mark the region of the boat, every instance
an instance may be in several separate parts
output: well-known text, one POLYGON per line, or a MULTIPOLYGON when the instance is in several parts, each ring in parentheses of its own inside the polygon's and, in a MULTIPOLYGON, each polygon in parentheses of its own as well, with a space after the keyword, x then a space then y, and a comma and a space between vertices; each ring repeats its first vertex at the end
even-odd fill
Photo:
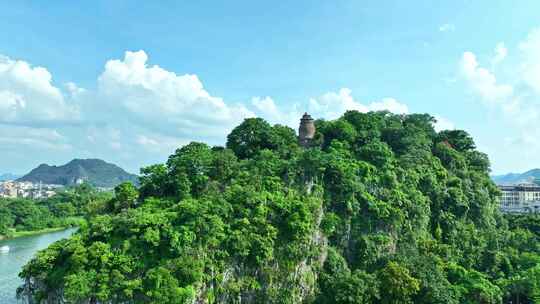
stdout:
POLYGON ((9 252, 10 248, 10 247, 6 245, 4 246, 0 246, 0 253, 5 253, 9 252))

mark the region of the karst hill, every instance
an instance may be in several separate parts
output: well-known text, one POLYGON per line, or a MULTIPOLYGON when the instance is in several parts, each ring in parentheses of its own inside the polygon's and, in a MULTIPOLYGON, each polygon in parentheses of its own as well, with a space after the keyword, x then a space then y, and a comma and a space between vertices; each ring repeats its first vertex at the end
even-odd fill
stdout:
POLYGON ((84 182, 86 182, 96 187, 111 188, 121 183, 126 182, 138 183, 138 176, 129 173, 117 166, 99 159, 75 159, 64 165, 58 166, 42 164, 24 176, 18 179, 18 181, 27 181, 35 183, 54 184, 58 185, 69 186, 84 182))
POLYGON ((501 216, 497 203, 498 190, 488 176, 490 165, 487 155, 476 150, 473 139, 462 130, 434 131, 434 117, 426 114, 396 115, 386 112, 364 113, 349 111, 337 120, 327 121, 304 116, 299 138, 293 129, 280 125, 271 125, 259 118, 248 118, 228 135, 226 147, 211 147, 204 143, 194 142, 177 149, 165 163, 143 168, 140 189, 124 183, 115 189, 115 197, 96 210, 102 210, 72 238, 55 243, 28 263, 21 274, 25 281, 19 292, 21 296, 50 303, 274 303, 497 303, 528 299, 530 304, 539 294, 540 258, 536 233, 520 227, 501 216))

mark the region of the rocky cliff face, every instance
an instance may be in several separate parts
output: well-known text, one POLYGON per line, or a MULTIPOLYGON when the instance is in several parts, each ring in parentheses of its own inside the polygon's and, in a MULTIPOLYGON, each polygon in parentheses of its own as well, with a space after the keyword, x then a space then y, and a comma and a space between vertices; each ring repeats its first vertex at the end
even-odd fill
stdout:
POLYGON ((305 250, 305 257, 295 264, 289 265, 280 261, 275 261, 269 265, 255 269, 245 265, 239 261, 232 261, 219 276, 223 280, 217 284, 204 284, 198 289, 193 303, 200 304, 209 304, 209 299, 215 299, 215 304, 238 303, 252 304, 261 303, 261 299, 275 299, 284 298, 290 303, 303 303, 310 302, 316 298, 318 274, 323 266, 327 256, 328 246, 328 241, 320 227, 324 214, 322 204, 317 212, 317 221, 305 250), (251 289, 244 283, 249 282, 257 282, 257 288, 251 289), (237 288, 237 292, 229 292, 237 288), (238 286, 245 286, 239 290, 238 286), (209 297, 210 293, 215 296, 209 297))

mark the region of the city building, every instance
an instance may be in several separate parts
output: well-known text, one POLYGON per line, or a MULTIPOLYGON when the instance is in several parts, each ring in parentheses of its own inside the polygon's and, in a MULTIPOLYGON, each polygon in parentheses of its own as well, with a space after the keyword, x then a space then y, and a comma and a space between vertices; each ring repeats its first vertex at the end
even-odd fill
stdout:
POLYGON ((6 181, 4 182, 0 182, 0 198, 20 198, 41 199, 48 198, 54 195, 58 189, 63 186, 57 185, 52 185, 39 183, 12 181, 6 181))
POLYGON ((501 192, 500 203, 500 207, 503 212, 514 213, 540 212, 540 186, 532 183, 525 184, 521 184, 509 186, 498 186, 501 192))

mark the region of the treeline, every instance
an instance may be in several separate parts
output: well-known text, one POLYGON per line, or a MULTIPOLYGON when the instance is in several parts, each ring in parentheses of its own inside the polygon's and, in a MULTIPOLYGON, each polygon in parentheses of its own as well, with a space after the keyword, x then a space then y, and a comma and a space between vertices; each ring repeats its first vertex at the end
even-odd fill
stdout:
POLYGON ((540 252, 539 241, 540 219, 536 216, 507 218, 499 212, 497 198, 500 193, 488 176, 490 165, 487 155, 477 151, 473 140, 466 132, 459 130, 436 132, 433 127, 434 118, 426 114, 396 115, 385 112, 363 113, 349 111, 335 121, 316 120, 317 132, 311 149, 298 147, 294 130, 256 118, 247 119, 229 134, 226 147, 214 147, 194 142, 178 149, 165 163, 143 168, 140 189, 124 183, 115 189, 115 197, 93 209, 95 216, 70 239, 59 241, 40 253, 25 266, 21 276, 26 282, 19 290, 19 296, 47 303, 373 303, 534 303, 540 301, 540 252))
POLYGON ((36 231, 51 228, 58 228, 63 227, 76 226, 80 224, 82 219, 92 213, 101 204, 112 197, 112 193, 100 192, 88 184, 84 184, 79 186, 66 189, 47 199, 41 200, 35 200, 23 198, 0 198, 0 236, 9 237, 17 235, 17 232, 26 231, 36 231))

